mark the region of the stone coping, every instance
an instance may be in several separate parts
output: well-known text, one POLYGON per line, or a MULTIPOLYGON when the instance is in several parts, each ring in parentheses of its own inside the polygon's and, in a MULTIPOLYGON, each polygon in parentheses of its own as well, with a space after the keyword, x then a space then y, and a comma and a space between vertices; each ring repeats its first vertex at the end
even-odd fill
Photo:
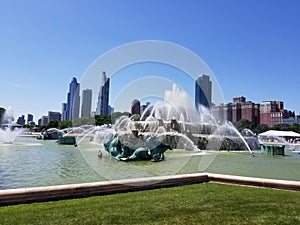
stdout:
POLYGON ((209 182, 217 182, 235 184, 253 186, 282 189, 289 190, 293 190, 300 191, 300 181, 294 181, 282 180, 272 179, 262 178, 248 177, 231 175, 217 174, 210 173, 206 173, 208 177, 209 182))
POLYGON ((178 186, 197 183, 210 182, 217 182, 242 185, 258 186, 259 187, 275 188, 300 191, 300 181, 292 181, 268 179, 238 176, 218 174, 208 173, 197 173, 193 174, 176 175, 166 176, 161 176, 145 178, 139 178, 120 180, 87 183, 64 185, 40 187, 25 188, 0 190, 0 206, 9 205, 49 201, 96 196, 128 192, 145 190, 168 187, 178 186))

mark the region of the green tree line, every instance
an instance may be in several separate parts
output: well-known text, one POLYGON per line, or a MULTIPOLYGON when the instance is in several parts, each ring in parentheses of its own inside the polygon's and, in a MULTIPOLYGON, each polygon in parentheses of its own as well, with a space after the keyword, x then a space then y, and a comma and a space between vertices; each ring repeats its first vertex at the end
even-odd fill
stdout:
POLYGON ((84 125, 93 125, 100 126, 106 124, 111 124, 115 122, 119 117, 124 116, 129 116, 131 115, 127 112, 116 112, 111 115, 96 115, 93 117, 91 117, 77 118, 73 120, 68 120, 62 121, 52 120, 47 123, 47 125, 37 126, 38 125, 31 126, 33 125, 25 125, 24 127, 29 129, 31 130, 36 129, 39 131, 46 130, 50 128, 54 128, 63 129, 71 127, 78 127, 84 125))
POLYGON ((269 130, 273 130, 288 131, 293 131, 299 133, 300 133, 300 124, 295 124, 291 125, 287 124, 277 124, 272 127, 267 126, 269 125, 263 124, 259 124, 259 125, 255 127, 254 123, 246 119, 242 119, 236 123, 235 124, 236 128, 240 131, 247 128, 253 131, 255 132, 253 133, 259 134, 269 130))

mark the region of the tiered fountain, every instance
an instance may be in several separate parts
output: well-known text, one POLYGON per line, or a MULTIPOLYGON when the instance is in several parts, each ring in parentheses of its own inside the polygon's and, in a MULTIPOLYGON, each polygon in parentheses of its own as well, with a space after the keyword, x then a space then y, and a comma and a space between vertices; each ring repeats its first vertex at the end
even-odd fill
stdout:
MULTIPOLYGON (((160 101, 148 106, 141 116, 140 120, 136 121, 135 117, 120 117, 110 129, 103 129, 96 132, 94 140, 101 144, 104 144, 105 149, 110 155, 119 160, 125 161, 138 160, 143 160, 160 161, 165 159, 164 154, 166 150, 183 149, 188 151, 197 152, 204 150, 247 150, 253 153, 247 142, 231 123, 227 122, 221 125, 218 124, 210 113, 208 109, 201 107, 196 110, 186 93, 182 91, 174 84, 171 90, 166 90, 164 101, 160 101)), ((101 150, 98 156, 102 156, 101 150)))

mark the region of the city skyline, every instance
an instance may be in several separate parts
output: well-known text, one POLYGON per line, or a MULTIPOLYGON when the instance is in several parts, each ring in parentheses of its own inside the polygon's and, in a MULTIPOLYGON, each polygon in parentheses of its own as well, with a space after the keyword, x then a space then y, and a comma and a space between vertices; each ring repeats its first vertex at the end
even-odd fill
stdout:
MULTIPOLYGON (((210 76, 203 74, 195 79, 195 107, 203 106, 211 109, 211 113, 218 122, 230 121, 235 123, 242 119, 246 119, 253 123, 255 127, 260 124, 264 124, 270 127, 283 123, 291 125, 299 122, 300 115, 295 115, 295 112, 288 110, 284 108, 284 102, 280 101, 269 101, 265 100, 259 103, 255 103, 251 101, 247 100, 245 96, 241 96, 232 98, 232 102, 215 105, 212 101, 212 83, 210 80, 210 76)), ((111 106, 108 104, 110 84, 110 80, 106 75, 105 71, 102 71, 101 84, 98 95, 96 111, 92 111, 92 89, 88 89, 80 90, 80 83, 77 83, 77 79, 73 77, 69 85, 69 91, 67 94, 68 103, 63 103, 62 113, 56 112, 48 111, 48 116, 43 115, 42 117, 38 119, 38 125, 46 125, 49 121, 54 120, 60 121, 69 120, 65 115, 70 115, 75 114, 69 110, 71 109, 78 108, 78 115, 75 119, 79 117, 83 118, 95 115, 109 115, 111 106), (77 98, 77 103, 72 106, 69 102, 74 102, 77 98), (81 108, 80 115, 79 114, 79 107, 81 108), (105 114, 104 111, 108 111, 105 114)), ((131 107, 125 111, 134 114, 140 114, 140 116, 147 105, 141 105, 141 102, 137 98, 131 101, 131 107)), ((29 114, 26 121, 25 116, 21 115, 16 121, 18 124, 23 125, 28 124, 33 119, 33 115, 29 114)), ((148 105, 155 102, 146 102, 148 105)))
MULTIPOLYGON (((101 85, 99 88, 96 111, 92 111, 92 89, 88 89, 80 90, 80 84, 74 76, 69 84, 69 91, 67 94, 67 103, 62 103, 62 112, 56 112, 48 111, 48 116, 43 114, 40 118, 36 118, 37 123, 35 124, 44 125, 54 119, 58 121, 73 120, 68 118, 74 114, 76 115, 73 119, 93 116, 94 115, 107 115, 111 114, 110 110, 112 106, 108 104, 110 84, 110 80, 106 75, 104 70, 101 77, 101 85), (75 107, 76 113, 72 112, 75 107), (41 124, 40 121, 44 121, 41 124)), ((241 95, 238 97, 233 97, 231 102, 222 102, 221 104, 217 105, 212 102, 212 83, 210 80, 210 76, 203 74, 195 79, 195 88, 194 93, 195 107, 203 106, 206 107, 211 108, 211 113, 219 122, 227 120, 233 122, 237 122, 241 119, 247 119, 255 124, 256 127, 259 124, 265 124, 271 127, 276 124, 280 123, 282 118, 275 118, 275 123, 271 124, 268 118, 255 119, 251 118, 253 112, 244 112, 246 115, 231 115, 227 114, 231 104, 250 104, 252 107, 246 106, 246 108, 256 108, 258 114, 262 115, 265 110, 261 109, 262 112, 259 112, 259 105, 263 107, 267 104, 273 104, 275 105, 280 104, 280 106, 276 107, 276 112, 282 113, 285 109, 285 113, 292 113, 294 118, 294 123, 298 123, 298 118, 300 115, 296 115, 294 110, 286 109, 283 107, 284 103, 283 101, 270 100, 264 100, 258 103, 247 100, 245 96, 241 95)), ((156 99, 152 102, 148 99, 141 101, 137 99, 133 99, 129 107, 129 102, 125 102, 128 106, 126 110, 117 112, 128 112, 132 114, 137 114, 137 103, 139 104, 138 110, 142 110, 145 105, 140 105, 143 102, 148 105, 153 103, 161 99, 156 99)), ((18 119, 14 118, 17 123, 22 125, 27 124, 31 121, 33 121, 33 115, 28 113, 26 121, 24 113, 18 117, 18 119)), ((290 119, 289 115, 286 114, 286 119, 290 119)), ((243 114, 243 110, 239 112, 243 114)), ((290 120, 289 123, 294 124, 290 120)), ((282 123, 288 123, 286 122, 281 122, 282 123)))
MULTIPOLYGON (((203 74, 195 79, 195 106, 198 110, 198 107, 203 106, 211 109, 211 112, 215 119, 220 123, 226 121, 230 121, 236 123, 242 119, 246 119, 253 123, 255 127, 260 124, 264 124, 273 127, 274 125, 283 123, 291 125, 299 122, 300 115, 295 115, 295 112, 288 110, 284 108, 284 102, 280 101, 269 101, 265 100, 259 103, 255 103, 251 101, 247 100, 245 96, 241 96, 232 98, 232 102, 226 103, 222 103, 219 105, 215 105, 212 101, 212 83, 210 80, 210 76, 203 74)), ((83 101, 78 104, 81 106, 81 117, 89 117, 94 115, 108 115, 112 113, 109 111, 108 98, 109 100, 110 79, 106 77, 106 72, 102 71, 101 84, 98 95, 96 111, 91 112, 92 98, 92 89, 88 89, 80 90, 80 84, 76 84, 76 90, 73 92, 82 93, 80 97, 83 101), (108 111, 105 114, 104 111, 108 111)), ((134 99, 131 103, 131 107, 125 111, 132 114, 137 114, 141 115, 146 105, 141 105, 140 100, 134 99)), ((69 98, 74 81, 77 79, 74 76, 70 84, 70 90, 68 93, 68 98, 69 98)), ((54 114, 54 112, 48 112, 48 121, 51 121, 50 117, 50 113, 54 114)), ((64 109, 61 114, 64 116, 64 109)), ((24 116, 20 119, 24 121, 24 116)), ((147 102, 148 105, 152 103, 147 102)), ((67 103, 63 103, 64 106, 67 103)), ((58 119, 56 120, 60 121, 62 120, 58 119)))
MULTIPOLYGON (((205 61, 213 72, 223 91, 225 102, 229 102, 232 97, 243 95, 255 102, 261 102, 265 100, 284 101, 286 108, 300 113, 300 104, 297 96, 300 69, 298 63, 300 59, 300 47, 298 43, 300 36, 298 28, 300 24, 298 10, 300 3, 294 0, 288 1, 213 1, 209 2, 203 1, 172 1, 172 3, 156 1, 142 2, 129 0, 125 2, 109 1, 90 1, 90 4, 81 1, 71 4, 67 1, 47 1, 39 2, 34 0, 29 2, 15 1, 2 2, 0 13, 0 23, 3 31, 0 40, 0 72, 1 76, 0 91, 0 106, 6 108, 12 105, 15 118, 22 115, 33 114, 35 121, 49 111, 61 111, 61 102, 66 102, 65 95, 71 77, 77 76, 79 84, 84 73, 94 60, 108 51, 120 45, 141 40, 161 40, 175 43, 191 50, 205 61)), ((119 90, 127 84, 125 79, 114 89, 119 90)), ((183 87, 190 86, 184 81, 178 84, 183 87)), ((166 77, 172 78, 172 72, 166 72, 166 77)), ((113 90, 111 100, 119 93, 113 90)), ((157 75, 154 68, 150 75, 157 75)))

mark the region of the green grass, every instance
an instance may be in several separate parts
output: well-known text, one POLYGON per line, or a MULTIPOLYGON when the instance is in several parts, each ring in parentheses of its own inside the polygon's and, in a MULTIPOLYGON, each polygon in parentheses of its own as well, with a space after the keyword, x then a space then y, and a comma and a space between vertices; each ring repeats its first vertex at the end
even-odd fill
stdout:
POLYGON ((198 184, 178 187, 136 192, 61 201, 0 207, 0 224, 10 225, 17 224, 40 224, 44 225, 49 224, 61 224, 65 225, 72 224, 80 225, 85 224, 186 224, 184 225, 194 224, 300 224, 300 192, 258 188, 210 183, 198 184))

